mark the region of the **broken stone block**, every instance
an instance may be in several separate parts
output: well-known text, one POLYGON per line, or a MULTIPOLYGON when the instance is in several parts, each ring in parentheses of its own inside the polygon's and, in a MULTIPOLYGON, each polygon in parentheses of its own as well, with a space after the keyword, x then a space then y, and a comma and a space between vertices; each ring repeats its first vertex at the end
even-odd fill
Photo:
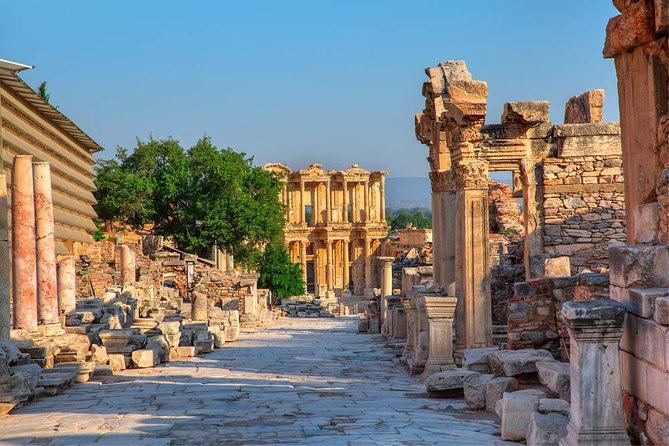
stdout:
POLYGON ((538 361, 536 365, 540 382, 556 394, 562 399, 567 401, 571 401, 570 379, 570 364, 556 361, 538 361))
POLYGON ((163 334, 167 335, 171 335, 179 333, 181 326, 181 321, 164 321, 158 324, 158 328, 163 334))
POLYGON ((653 318, 655 310, 655 302, 657 298, 662 297, 669 296, 669 288, 624 288, 614 285, 610 287, 610 298, 618 302, 625 304, 627 311, 644 318, 653 318))
POLYGON ((604 103, 604 99, 605 93, 603 89, 594 89, 586 92, 580 95, 571 97, 566 104, 564 123, 569 124, 598 123, 602 122, 602 111, 604 103))
POLYGON ((570 413, 570 403, 564 399, 548 398, 539 398, 538 411, 543 414, 550 413, 558 413, 567 417, 570 413))
POLYGON ((191 319, 194 321, 208 321, 208 302, 207 295, 203 293, 199 292, 193 292, 193 296, 191 306, 191 319))
POLYGON ((21 356, 21 352, 18 348, 13 341, 5 339, 6 340, 0 340, 0 356, 4 356, 7 360, 9 365, 16 364, 21 356))
POLYGON ((544 259, 544 277, 553 277, 570 276, 571 274, 570 257, 565 256, 544 259))
POLYGON ((93 373, 93 376, 99 377, 100 376, 112 376, 113 374, 113 368, 109 365, 96 365, 95 369, 93 373))
POLYGON ((470 409, 475 410, 484 410, 486 407, 486 395, 485 390, 487 382, 495 378, 493 374, 479 374, 469 377, 465 382, 463 388, 465 402, 470 409))
POLYGON ((669 276, 666 272, 669 268, 669 246, 663 245, 646 245, 624 246, 614 246, 609 249, 610 279, 611 284, 624 288, 635 287, 645 288, 662 287, 669 287, 669 276))
POLYGON ((112 354, 108 355, 109 360, 109 364, 112 369, 113 372, 122 371, 120 370, 125 370, 126 368, 125 356, 121 354, 112 354))
POLYGON ((107 352, 106 347, 93 344, 91 347, 91 358, 96 364, 100 365, 104 365, 108 363, 109 357, 107 352))
POLYGON ((196 348, 193 346, 180 346, 176 348, 176 350, 178 357, 192 357, 196 356, 196 348))
POLYGON ((550 352, 545 350, 525 349, 520 350, 503 350, 489 354, 490 362, 490 371, 497 376, 507 376, 511 377, 526 374, 537 373, 536 362, 553 358, 550 352))
POLYGON ((501 404, 502 409, 501 426, 501 436, 503 440, 511 440, 515 441, 524 440, 528 429, 531 414, 537 410, 539 399, 536 395, 526 394, 522 394, 518 392, 509 393, 505 391, 501 404))
POLYGON ((549 121, 549 103, 546 101, 525 101, 523 102, 512 102, 506 103, 505 102, 501 119, 502 124, 536 124, 549 121))
POLYGON ((528 427, 525 438, 527 446, 559 446, 559 440, 567 435, 567 431, 568 417, 554 412, 544 414, 537 412, 533 412, 530 416, 528 427))
POLYGON ((446 397, 450 397, 463 396, 463 390, 464 382, 469 378, 480 373, 476 372, 463 370, 454 370, 450 371, 439 372, 429 376, 426 381, 426 390, 430 393, 438 393, 446 397))
POLYGON ((201 352, 202 353, 209 353, 213 352, 214 348, 214 340, 212 339, 206 339, 204 340, 199 340, 195 341, 195 348, 201 352))
POLYGON ((669 325, 669 297, 660 297, 655 299, 654 320, 662 325, 669 325))
POLYGON ((495 406, 498 401, 501 400, 505 392, 511 392, 516 390, 518 386, 518 382, 515 378, 507 377, 498 377, 488 381, 485 386, 486 410, 491 412, 495 411, 495 406))
POLYGON ((491 347, 489 348, 472 348, 464 350, 464 359, 463 368, 467 370, 476 371, 486 373, 489 371, 489 354, 500 350, 496 347, 491 347))
POLYGON ((98 335, 102 343, 105 347, 121 348, 126 347, 129 341, 131 336, 134 334, 134 330, 128 329, 124 329, 120 330, 101 330, 98 335))
POLYGON ((132 351, 132 360, 135 367, 140 368, 146 368, 153 367, 159 363, 159 356, 154 350, 150 349, 143 349, 139 350, 132 351))

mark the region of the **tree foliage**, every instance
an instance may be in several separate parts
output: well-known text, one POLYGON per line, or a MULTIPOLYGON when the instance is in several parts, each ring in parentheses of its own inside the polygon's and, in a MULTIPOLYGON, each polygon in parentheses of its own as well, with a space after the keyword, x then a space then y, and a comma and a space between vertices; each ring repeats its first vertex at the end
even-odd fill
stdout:
POLYGON ((50 96, 48 92, 47 91, 47 83, 46 81, 42 81, 39 86, 38 88, 38 92, 37 92, 41 99, 48 103, 50 102, 50 96))
POLYGON ((174 139, 139 141, 133 151, 119 149, 115 160, 98 162, 96 184, 97 211, 101 218, 117 220, 136 226, 152 222, 156 233, 172 237, 180 249, 191 252, 203 252, 214 244, 233 255, 238 263, 259 270, 263 276, 262 283, 276 293, 303 292, 302 276, 298 265, 293 265, 281 241, 284 223, 284 208, 279 198, 282 186, 277 175, 253 165, 253 158, 229 148, 219 150, 208 137, 203 137, 187 151, 174 139))
POLYGON ((420 229, 428 229, 432 228, 432 224, 431 213, 427 210, 419 208, 415 208, 411 209, 401 209, 393 212, 388 210, 386 220, 392 230, 401 229, 405 229, 408 225, 412 225, 413 228, 420 229))

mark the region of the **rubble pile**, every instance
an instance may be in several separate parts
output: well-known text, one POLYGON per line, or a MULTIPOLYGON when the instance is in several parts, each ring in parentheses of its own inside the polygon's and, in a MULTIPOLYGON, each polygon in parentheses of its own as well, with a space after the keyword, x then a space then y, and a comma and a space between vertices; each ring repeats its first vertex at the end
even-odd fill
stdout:
POLYGON ((330 317, 334 317, 334 314, 327 309, 323 307, 320 299, 316 299, 306 300, 302 299, 298 300, 287 299, 282 303, 282 307, 286 315, 292 317, 307 318, 330 317))

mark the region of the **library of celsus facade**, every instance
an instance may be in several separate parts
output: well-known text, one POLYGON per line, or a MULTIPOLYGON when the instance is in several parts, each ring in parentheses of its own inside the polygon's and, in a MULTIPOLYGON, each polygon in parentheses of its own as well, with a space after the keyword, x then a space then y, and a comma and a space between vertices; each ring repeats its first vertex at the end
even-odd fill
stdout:
POLYGON ((384 192, 386 172, 369 172, 355 164, 343 171, 324 170, 322 164, 312 164, 308 168, 295 171, 280 163, 271 163, 263 167, 281 174, 285 185, 282 195, 282 200, 287 209, 286 214, 285 242, 289 249, 292 261, 301 265, 308 292, 320 298, 333 298, 337 296, 372 296, 374 288, 380 287, 380 266, 375 258, 383 255, 388 231, 385 214, 385 197, 384 192))

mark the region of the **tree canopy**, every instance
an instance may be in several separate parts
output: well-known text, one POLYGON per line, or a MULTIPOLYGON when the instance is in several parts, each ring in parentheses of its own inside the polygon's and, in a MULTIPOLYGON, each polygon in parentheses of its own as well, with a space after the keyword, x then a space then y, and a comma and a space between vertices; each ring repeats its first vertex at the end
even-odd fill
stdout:
POLYGON ((432 228, 432 220, 431 211, 419 208, 413 208, 411 209, 402 209, 394 211, 386 211, 387 218, 386 216, 387 223, 392 230, 400 229, 404 229, 410 224, 417 229, 428 229, 432 228))
POLYGON ((233 255, 238 262, 261 273, 261 286, 267 286, 274 292, 303 292, 302 276, 298 265, 293 265, 281 241, 284 222, 284 207, 280 201, 281 183, 276 174, 253 165, 253 158, 229 148, 219 150, 208 137, 203 137, 187 151, 174 139, 137 141, 136 147, 131 151, 119 148, 115 160, 99 161, 96 166, 97 205, 96 209, 101 219, 118 221, 137 227, 153 223, 155 232, 173 238, 179 248, 191 252, 203 252, 214 244, 233 255))

